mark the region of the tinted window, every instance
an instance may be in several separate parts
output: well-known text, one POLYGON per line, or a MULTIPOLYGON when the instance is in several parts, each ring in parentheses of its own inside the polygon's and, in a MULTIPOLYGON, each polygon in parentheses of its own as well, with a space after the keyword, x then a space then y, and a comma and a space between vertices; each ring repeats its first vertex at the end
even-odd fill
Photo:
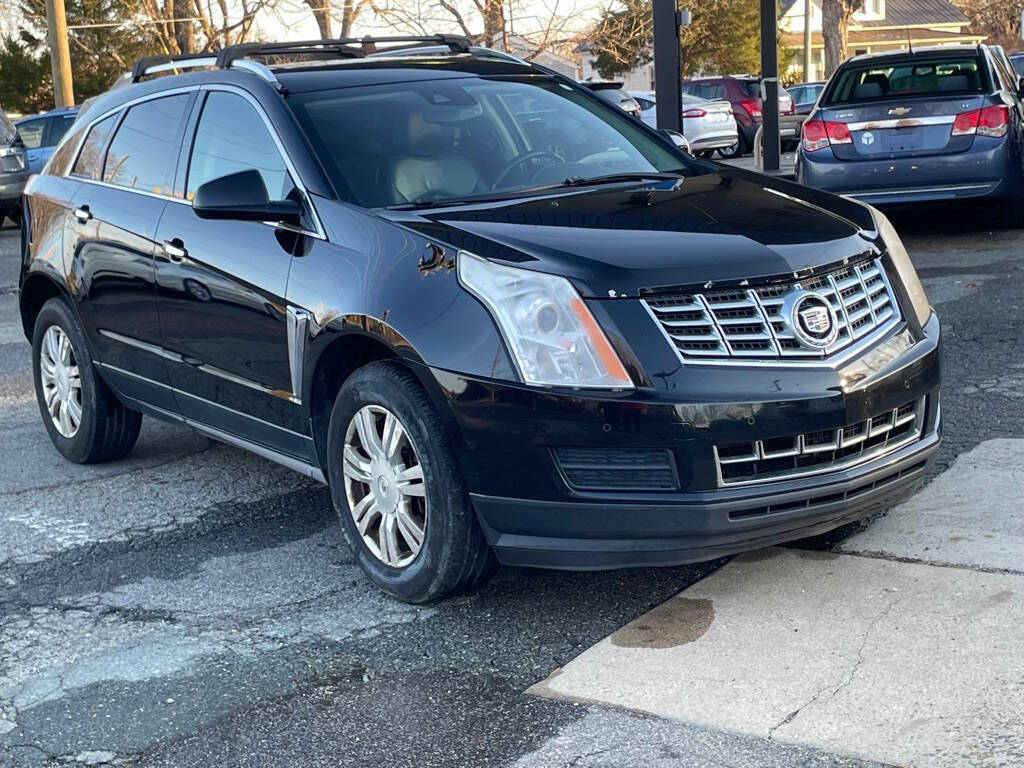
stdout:
POLYGON ((283 159, 264 121, 246 99, 233 93, 214 91, 209 94, 203 109, 193 146, 187 182, 187 196, 191 201, 197 188, 208 181, 244 170, 258 170, 264 182, 270 200, 279 201, 288 198, 295 188, 283 159))
POLYGON ((690 174, 696 170, 683 155, 651 135, 622 109, 603 104, 572 87, 547 78, 534 77, 526 81, 469 79, 454 81, 439 80, 353 88, 299 95, 288 99, 337 189, 355 202, 368 207, 432 201, 498 193, 506 195, 544 185, 562 183, 569 177, 596 177, 612 173, 661 171, 690 174))
POLYGON ((110 144, 104 166, 103 181, 120 186, 169 196, 172 192, 177 155, 177 148, 191 94, 178 94, 141 103, 130 108, 110 144))
POLYGON ((1024 77, 1024 56, 1016 56, 1010 59, 1012 65, 1017 74, 1024 77))
POLYGON ((952 94, 957 95, 988 92, 989 84, 986 72, 976 57, 942 59, 930 62, 917 60, 850 67, 842 71, 834 78, 835 84, 831 89, 824 103, 831 104, 865 101, 890 97, 903 98, 917 96, 952 94))
POLYGON ((72 114, 52 117, 50 120, 49 133, 46 139, 47 146, 56 146, 73 124, 76 116, 72 114))
POLYGON ((42 146, 48 118, 41 118, 22 122, 17 125, 18 133, 23 143, 27 149, 36 149, 42 146))
POLYGON ((102 154, 108 138, 116 123, 117 115, 112 115, 94 125, 89 131, 72 171, 76 175, 91 179, 99 179, 102 160, 102 154))

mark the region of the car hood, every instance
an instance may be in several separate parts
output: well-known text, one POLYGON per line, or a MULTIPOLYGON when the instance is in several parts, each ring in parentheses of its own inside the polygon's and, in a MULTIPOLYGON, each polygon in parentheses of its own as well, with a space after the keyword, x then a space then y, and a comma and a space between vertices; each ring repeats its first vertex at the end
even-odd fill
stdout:
POLYGON ((390 211, 384 214, 426 236, 485 257, 571 278, 584 293, 596 296, 636 295, 641 289, 671 285, 717 283, 788 274, 863 254, 873 248, 870 214, 864 206, 787 182, 740 170, 724 169, 683 180, 568 190, 560 194, 421 211, 390 211))

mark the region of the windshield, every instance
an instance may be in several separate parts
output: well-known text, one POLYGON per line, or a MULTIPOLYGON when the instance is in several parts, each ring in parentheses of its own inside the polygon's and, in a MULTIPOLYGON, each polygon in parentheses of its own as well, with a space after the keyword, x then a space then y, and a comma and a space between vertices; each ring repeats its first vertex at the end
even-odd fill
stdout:
POLYGON ((0 110, 0 143, 7 144, 11 143, 17 134, 16 130, 4 112, 0 110))
POLYGON ((696 173, 696 164, 616 107, 608 106, 554 79, 533 77, 513 80, 457 79, 357 87, 294 97, 288 100, 341 196, 364 207, 416 204, 494 195, 511 195, 541 186, 620 173, 667 172, 689 175, 696 173))
POLYGON ((946 59, 930 62, 913 61, 890 63, 883 65, 851 67, 841 72, 827 95, 825 105, 882 99, 890 97, 900 98, 949 94, 955 95, 985 93, 988 89, 988 83, 983 69, 979 68, 978 60, 974 57, 966 57, 962 59, 946 59))

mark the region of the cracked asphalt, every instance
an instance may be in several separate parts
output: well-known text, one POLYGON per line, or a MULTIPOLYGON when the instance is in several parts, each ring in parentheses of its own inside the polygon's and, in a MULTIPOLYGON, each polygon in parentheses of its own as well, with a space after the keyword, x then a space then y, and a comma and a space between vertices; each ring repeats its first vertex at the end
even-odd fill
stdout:
MULTIPOLYGON (((146 419, 136 452, 123 461, 85 468, 67 463, 49 446, 32 393, 29 349, 17 314, 17 231, 0 231, 0 766, 112 765, 151 766, 506 766, 525 768, 644 765, 672 768, 715 766, 865 766, 871 763, 591 704, 528 696, 523 692, 609 634, 714 571, 722 562, 670 569, 581 574, 504 569, 479 592, 423 609, 407 606, 380 595, 362 576, 340 538, 324 487, 244 452, 211 442, 188 429, 146 419)), ((1024 303, 1020 257, 1024 231, 989 228, 983 213, 952 209, 894 216, 941 318, 945 335, 944 447, 934 473, 986 440, 1024 436, 1022 311, 1024 303)))

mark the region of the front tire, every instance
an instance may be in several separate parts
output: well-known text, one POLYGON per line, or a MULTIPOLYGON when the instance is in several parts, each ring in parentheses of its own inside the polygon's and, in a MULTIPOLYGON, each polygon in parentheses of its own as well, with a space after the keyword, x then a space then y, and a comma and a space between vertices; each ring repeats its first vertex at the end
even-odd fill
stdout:
POLYGON ((357 370, 345 383, 334 402, 328 432, 326 461, 332 500, 347 541, 362 569, 381 590, 408 603, 429 603, 483 582, 493 570, 495 560, 478 524, 442 421, 422 388, 406 367, 394 361, 379 361, 357 370))
POLYGON ((84 332, 65 301, 55 297, 45 303, 36 318, 33 335, 33 371, 36 396, 43 422, 53 444, 64 457, 73 462, 83 464, 112 460, 122 457, 131 451, 137 439, 141 425, 142 415, 125 407, 97 375, 87 345, 84 332))

